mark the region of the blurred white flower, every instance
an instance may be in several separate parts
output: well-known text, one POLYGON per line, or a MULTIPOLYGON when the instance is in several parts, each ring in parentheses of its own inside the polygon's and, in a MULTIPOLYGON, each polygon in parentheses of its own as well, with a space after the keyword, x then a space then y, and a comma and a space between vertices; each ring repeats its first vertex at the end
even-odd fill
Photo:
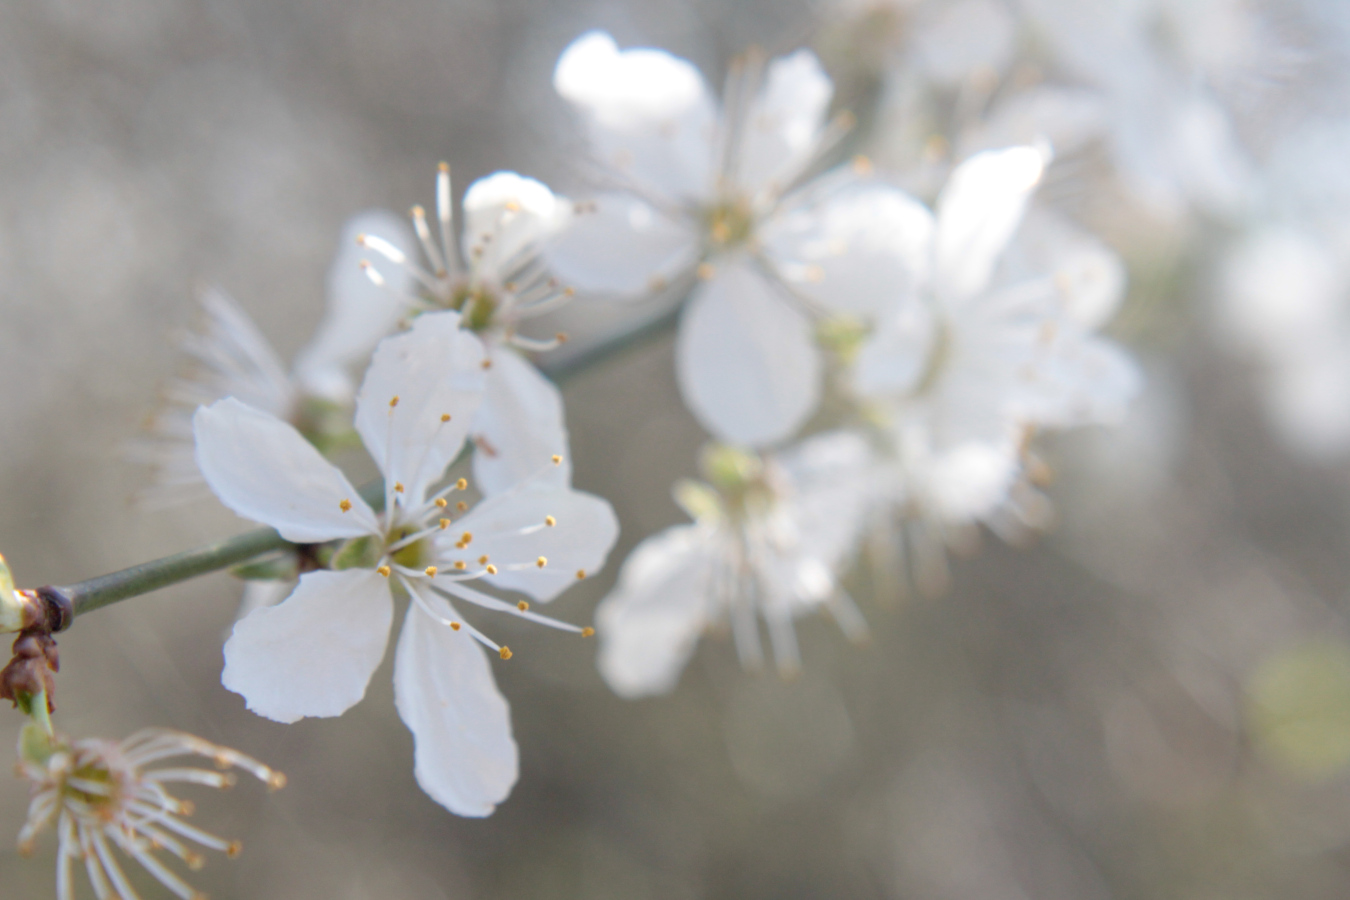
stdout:
POLYGON ((1029 198, 1041 178, 1045 157, 1036 147, 1016 147, 979 154, 957 167, 938 201, 935 217, 913 216, 927 250, 924 267, 915 273, 912 292, 897 295, 892 308, 858 350, 851 387, 888 448, 874 481, 883 532, 891 515, 930 523, 937 534, 925 543, 937 545, 970 523, 1013 512, 1029 526, 1044 518, 1041 502, 1025 482, 1024 444, 1033 431, 1120 421, 1140 379, 1135 364, 1119 348, 1091 333, 1111 316, 1124 288, 1120 263, 1101 245, 1042 215, 1014 242, 1029 198))
POLYGON ((702 632, 729 623, 743 665, 756 668, 763 662, 759 620, 764 619, 778 669, 788 677, 801 667, 793 621, 823 608, 832 612, 847 635, 858 641, 866 636, 865 622, 837 581, 837 574, 853 554, 867 501, 867 441, 843 431, 820 434, 774 456, 761 458, 728 447, 710 448, 703 460, 709 483, 683 482, 676 487, 676 498, 696 521, 650 536, 626 559, 616 588, 596 610, 601 643, 598 667, 611 688, 627 698, 672 691, 702 632))
POLYGON ((193 454, 192 417, 198 407, 231 396, 292 423, 314 444, 325 451, 348 440, 354 368, 365 364, 375 343, 392 328, 390 298, 360 274, 355 234, 379 227, 393 245, 409 245, 413 237, 400 218, 374 210, 353 217, 346 226, 327 276, 328 314, 311 342, 300 352, 290 372, 248 314, 221 288, 207 288, 199 297, 206 317, 201 329, 183 334, 178 342, 189 369, 166 386, 160 407, 148 422, 149 435, 127 447, 130 457, 153 467, 152 481, 137 498, 149 506, 167 506, 206 494, 193 454))
POLYGON ((20 734, 18 775, 28 781, 32 795, 26 823, 19 836, 20 852, 31 853, 39 832, 52 825, 58 837, 56 892, 58 900, 74 900, 76 893, 72 868, 81 859, 97 897, 138 898, 114 848, 183 900, 199 900, 203 897, 157 856, 165 850, 195 871, 205 862, 193 845, 237 856, 243 845, 225 840, 184 821, 193 811, 193 804, 171 797, 166 786, 176 783, 228 788, 236 779, 228 769, 239 768, 276 790, 285 784, 284 776, 250 757, 184 733, 161 729, 145 729, 120 742, 98 739, 69 740, 44 734, 32 723, 20 734), (175 766, 152 768, 156 763, 183 756, 199 756, 213 761, 212 769, 175 766))
MULTIPOLYGON (((356 241, 385 260, 379 266, 363 259, 361 266, 369 280, 391 287, 398 318, 446 308, 460 312, 462 326, 480 336, 487 348, 486 394, 470 433, 477 449, 473 462, 475 479, 487 495, 507 489, 538 470, 535 460, 553 455, 564 456, 564 463, 544 477, 561 488, 570 484, 570 464, 561 398, 557 389, 516 351, 546 351, 561 344, 563 334, 544 341, 520 334, 520 324, 568 302, 574 292, 549 274, 540 255, 541 243, 569 216, 570 204, 538 181, 509 172, 499 172, 472 183, 463 198, 463 240, 455 242, 449 165, 442 163, 437 178, 435 234, 422 207, 413 207, 412 220, 426 265, 418 265, 406 248, 375 229, 358 235, 356 241)), ((370 346, 390 331, 370 331, 370 346)))
MULTIPOLYGON (((422 314, 409 331, 380 343, 356 399, 355 427, 385 479, 385 511, 378 513, 291 425, 231 398, 200 409, 195 418, 198 463, 211 489, 236 513, 276 528, 286 539, 303 544, 344 540, 330 561, 333 571, 308 571, 286 601, 257 609, 238 622, 225 646, 224 685, 245 697, 252 711, 281 722, 340 714, 360 700, 385 651, 393 616, 392 591, 412 597, 394 663, 398 711, 416 738, 415 772, 419 785, 438 802, 460 815, 485 816, 508 794, 517 777, 517 755, 506 701, 499 692, 480 643, 508 659, 510 654, 457 615, 450 597, 580 633, 584 630, 531 613, 526 602, 510 603, 469 586, 474 580, 548 601, 602 564, 618 532, 609 503, 532 476, 491 497, 452 523, 450 494, 468 487, 464 479, 432 491, 462 448, 486 388, 483 342, 461 326, 458 312, 422 314)), ((542 474, 561 461, 542 457, 537 468, 542 474)))
POLYGON ((555 70, 554 87, 582 114, 603 187, 548 247, 553 270, 582 289, 632 296, 655 290, 696 273, 701 281, 689 297, 677 344, 677 375, 684 398, 701 423, 719 439, 748 446, 770 445, 791 436, 815 409, 820 398, 822 363, 813 321, 826 311, 868 309, 880 305, 905 271, 904 248, 892 246, 887 191, 857 172, 845 170, 812 180, 813 172, 847 128, 847 117, 825 121, 833 87, 814 55, 803 49, 767 63, 754 57, 734 63, 720 111, 699 72, 688 62, 652 48, 620 51, 609 35, 595 31, 578 38, 562 55, 555 70))

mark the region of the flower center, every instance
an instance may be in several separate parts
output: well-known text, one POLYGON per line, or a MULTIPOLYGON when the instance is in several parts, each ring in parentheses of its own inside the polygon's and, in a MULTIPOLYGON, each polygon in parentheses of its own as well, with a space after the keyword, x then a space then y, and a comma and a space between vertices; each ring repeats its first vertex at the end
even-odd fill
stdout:
POLYGON ((747 243, 753 235, 755 222, 753 213, 748 199, 740 196, 733 196, 705 209, 703 216, 704 224, 711 249, 716 252, 726 251, 747 243))
POLYGON ((462 283, 453 290, 447 307, 462 313, 462 326, 476 333, 484 332, 492 326, 500 302, 494 291, 481 284, 462 283))

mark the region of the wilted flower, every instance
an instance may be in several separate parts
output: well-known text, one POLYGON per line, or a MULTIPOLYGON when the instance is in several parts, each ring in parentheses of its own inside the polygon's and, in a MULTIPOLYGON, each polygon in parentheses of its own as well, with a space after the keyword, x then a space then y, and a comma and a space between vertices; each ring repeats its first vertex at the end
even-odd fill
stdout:
POLYGON ((205 861, 196 847, 237 855, 243 847, 239 841, 222 839, 185 821, 193 813, 193 803, 173 797, 167 787, 173 784, 194 784, 223 789, 236 783, 231 769, 241 769, 276 790, 287 782, 282 774, 245 755, 185 733, 162 729, 145 729, 120 742, 101 739, 70 740, 45 734, 36 724, 26 725, 20 737, 18 774, 29 782, 32 797, 26 823, 18 836, 20 853, 31 854, 40 831, 53 826, 58 838, 56 885, 57 900, 75 900, 73 865, 81 859, 97 897, 138 898, 115 850, 139 866, 183 900, 203 900, 204 895, 192 888, 159 857, 165 850, 191 869, 199 869, 205 861), (154 768, 157 764, 186 755, 212 760, 215 769, 174 766, 154 768))
POLYGON ((596 610, 601 644, 599 669, 611 687, 625 697, 670 692, 703 631, 729 623, 743 665, 756 668, 763 662, 759 620, 766 624, 777 668, 787 677, 801 667, 793 621, 823 608, 830 611, 850 638, 863 639, 867 627, 854 604, 838 584, 837 574, 854 550, 866 504, 866 442, 854 434, 835 432, 818 435, 772 457, 761 458, 729 448, 715 448, 703 455, 707 483, 685 482, 676 487, 676 498, 695 521, 645 539, 625 562, 616 588, 596 610))
MULTIPOLYGON (((509 603, 469 586, 474 580, 548 601, 601 565, 618 532, 613 512, 603 500, 533 476, 489 498, 452 524, 452 516, 469 508, 448 498, 468 487, 464 478, 432 491, 461 450, 485 389, 484 348, 478 338, 461 327, 458 312, 419 315, 410 331, 380 343, 356 399, 355 427, 385 479, 384 511, 379 513, 291 425, 231 398, 199 410, 195 422, 198 462, 208 483, 223 502, 238 514, 272 526, 290 541, 305 544, 344 541, 329 560, 334 571, 308 571, 286 601, 254 611, 238 622, 225 648, 224 685, 244 696, 253 712, 286 723, 307 716, 337 716, 360 700, 385 651, 394 611, 391 591, 412 597, 395 661, 396 702, 401 716, 416 737, 416 777, 431 797, 461 815, 487 816, 509 792, 518 772, 506 701, 499 692, 479 643, 507 658, 511 654, 460 618, 449 603, 451 597, 576 632, 584 630, 530 613, 527 602, 509 603)), ((543 458, 536 470, 543 473, 562 460, 543 458)))

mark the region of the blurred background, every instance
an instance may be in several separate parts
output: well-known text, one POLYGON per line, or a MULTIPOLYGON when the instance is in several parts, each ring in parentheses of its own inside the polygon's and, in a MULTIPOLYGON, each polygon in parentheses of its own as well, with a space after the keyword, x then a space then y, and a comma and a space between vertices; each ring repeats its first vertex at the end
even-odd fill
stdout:
MULTIPOLYGON (((863 573, 850 579, 874 633, 869 647, 853 647, 824 619, 801 624, 805 673, 792 683, 742 673, 728 641, 704 641, 672 696, 630 703, 613 696, 594 670, 594 646, 498 617, 491 629, 516 655, 494 669, 511 704, 523 768, 516 791, 490 820, 456 819, 424 795, 412 780, 412 741, 393 708, 388 658, 361 704, 339 719, 279 725, 255 717, 219 683, 222 641, 237 611, 239 584, 219 575, 95 612, 62 637, 57 725, 68 734, 120 737, 151 724, 181 728, 256 756, 290 775, 290 787, 273 796, 246 782, 230 795, 194 794, 203 826, 246 842, 241 860, 214 859, 192 880, 213 897, 358 898, 870 898, 1014 900, 1344 898, 1350 891, 1350 466, 1336 441, 1271 424, 1269 359, 1222 327, 1228 250, 1280 213, 1267 203, 1245 217, 1125 206, 1072 180, 1102 162, 1090 149, 1046 188, 1127 257, 1133 290, 1115 334, 1139 354, 1149 383, 1125 429, 1080 432, 1041 447, 1055 471, 1056 528, 1032 545, 1011 548, 989 534, 977 554, 952 561, 952 590, 937 599, 874 597, 863 573)), ((959 4, 902 3, 873 48, 848 31, 876 10, 781 0, 635 2, 572 0, 286 0, 39 0, 0 8, 0 546, 21 585, 74 582, 246 528, 211 500, 163 512, 140 512, 129 501, 148 476, 122 457, 178 363, 170 336, 196 320, 195 288, 218 283, 247 309, 287 359, 305 342, 324 305, 323 277, 344 219, 359 209, 431 203, 436 161, 452 161, 458 189, 497 169, 515 169, 565 191, 577 189, 581 132, 549 82, 557 54, 583 30, 605 28, 623 45, 657 45, 692 60, 718 85, 728 57, 752 43, 778 53, 815 39, 849 98, 894 118, 912 106, 882 71, 918 25, 959 4)), ((568 379, 565 390, 577 485, 613 501, 624 531, 608 568, 551 607, 560 617, 587 622, 629 547, 683 517, 668 495, 673 479, 694 474, 703 435, 678 399, 669 334, 568 379)), ((1280 52, 1226 107, 1256 165, 1272 160, 1297 122, 1345 116, 1346 18, 1338 3, 1259 3, 1257 45, 1280 52)), ((0 839, 0 892, 7 898, 52 896, 54 839, 27 861, 0 839)), ((0 779, 0 836, 23 823, 27 786, 0 779)), ((1350 389, 1332 387, 1311 420, 1350 415, 1350 389)), ((1294 165, 1312 195, 1342 196, 1320 171, 1294 165)), ((899 137, 874 148, 879 163, 908 159, 899 137)), ((0 714, 0 747, 13 746, 22 718, 0 714)), ((626 314, 588 309, 580 326, 626 314)))

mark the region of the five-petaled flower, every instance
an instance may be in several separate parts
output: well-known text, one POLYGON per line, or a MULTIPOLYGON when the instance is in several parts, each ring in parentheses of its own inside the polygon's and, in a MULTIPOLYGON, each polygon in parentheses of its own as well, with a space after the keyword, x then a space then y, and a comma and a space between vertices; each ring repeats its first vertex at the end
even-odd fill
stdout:
POLYGON ((462 448, 484 392, 484 348, 477 336, 461 328, 458 312, 419 315, 409 332, 385 339, 377 348, 356 400, 355 428, 385 479, 384 511, 375 511, 343 475, 288 424, 230 398, 198 411, 195 422, 198 461, 205 478, 222 502, 240 515, 267 524, 295 543, 344 542, 332 557, 333 570, 308 572, 280 605, 257 609, 238 622, 225 647, 224 685, 245 697, 253 712, 286 723, 307 716, 337 716, 359 701, 384 652, 393 618, 393 595, 406 593, 411 599, 394 661, 397 710, 416 738, 415 774, 424 791, 458 815, 487 816, 506 797, 517 777, 517 755, 506 702, 496 687, 483 645, 507 658, 510 654, 459 616, 450 597, 574 631, 584 630, 528 612, 527 602, 510 603, 470 586, 476 581, 548 601, 602 564, 618 532, 608 502, 554 483, 545 476, 561 459, 542 458, 537 472, 455 518, 468 505, 450 499, 468 486, 462 478, 435 489, 462 448))

